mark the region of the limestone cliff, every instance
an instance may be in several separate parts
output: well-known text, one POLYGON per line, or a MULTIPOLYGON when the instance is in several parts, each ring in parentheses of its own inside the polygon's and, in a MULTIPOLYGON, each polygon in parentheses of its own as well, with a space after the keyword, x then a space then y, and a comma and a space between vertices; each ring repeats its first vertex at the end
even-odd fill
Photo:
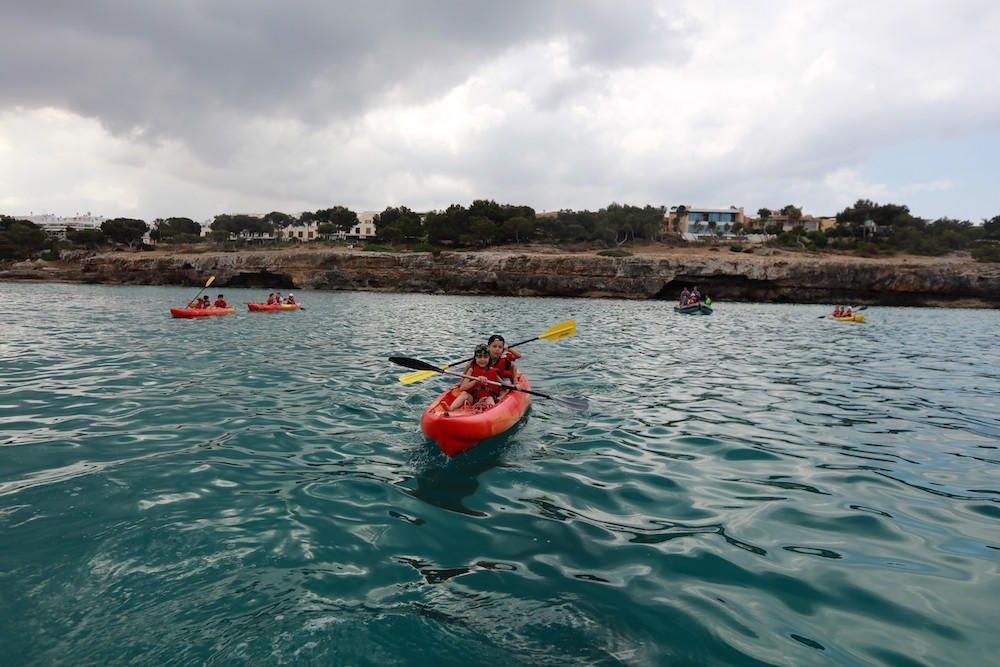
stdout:
POLYGON ((615 258, 586 254, 550 254, 483 252, 445 252, 436 257, 428 253, 381 253, 334 249, 307 249, 296 251, 256 251, 191 254, 145 253, 66 254, 60 262, 23 262, 0 268, 0 280, 27 279, 139 285, 164 284, 198 285, 214 273, 217 286, 351 290, 565 297, 674 298, 685 285, 697 284, 717 301, 842 302, 894 305, 952 305, 1000 308, 1000 264, 977 264, 968 260, 913 258, 870 259, 821 255, 785 254, 766 256, 726 252, 675 252, 615 258))

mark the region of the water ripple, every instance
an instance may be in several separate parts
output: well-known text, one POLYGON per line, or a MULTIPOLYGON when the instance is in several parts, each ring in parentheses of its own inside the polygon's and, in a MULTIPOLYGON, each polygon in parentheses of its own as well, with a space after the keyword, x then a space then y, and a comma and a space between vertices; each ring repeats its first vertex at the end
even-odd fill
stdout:
MULTIPOLYGON (((666 303, 302 292, 305 311, 183 321, 168 318, 167 307, 191 297, 192 289, 6 284, 0 304, 0 536, 0 616, 5 664, 487 664, 980 665, 1000 649, 992 624, 1000 563, 1000 349, 994 344, 1000 313, 871 308, 866 325, 849 326, 819 318, 819 307, 720 304, 712 318, 676 316, 666 303), (568 317, 578 320, 576 337, 526 346, 521 366, 539 390, 591 399, 590 413, 575 413, 540 399, 513 431, 450 461, 419 435, 418 412, 445 385, 439 378, 404 387, 384 358, 394 354, 452 362, 498 328, 512 341, 527 338, 568 317), (34 303, 51 304, 44 321, 34 316, 34 303)), ((231 289, 226 297, 239 304, 260 294, 231 289)))

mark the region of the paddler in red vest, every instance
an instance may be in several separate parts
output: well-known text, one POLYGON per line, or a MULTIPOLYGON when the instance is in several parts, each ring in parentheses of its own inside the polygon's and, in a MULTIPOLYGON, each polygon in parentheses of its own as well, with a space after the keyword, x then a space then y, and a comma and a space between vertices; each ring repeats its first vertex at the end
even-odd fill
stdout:
POLYGON ((216 308, 228 308, 228 305, 224 298, 222 294, 218 294, 216 300, 213 305, 216 308))
MULTIPOLYGON (((490 354, 490 366, 496 370, 498 380, 511 385, 515 385, 519 374, 514 362, 521 357, 520 353, 507 347, 502 335, 492 335, 488 340, 488 347, 490 354)), ((502 389, 500 394, 501 398, 508 393, 508 389, 502 389)))
POLYGON ((470 368, 465 374, 473 377, 464 379, 458 386, 458 396, 449 406, 448 410, 455 410, 470 403, 488 408, 495 405, 499 387, 482 382, 478 378, 494 382, 498 381, 496 368, 490 367, 490 354, 489 347, 485 344, 478 344, 474 352, 474 360, 470 368))

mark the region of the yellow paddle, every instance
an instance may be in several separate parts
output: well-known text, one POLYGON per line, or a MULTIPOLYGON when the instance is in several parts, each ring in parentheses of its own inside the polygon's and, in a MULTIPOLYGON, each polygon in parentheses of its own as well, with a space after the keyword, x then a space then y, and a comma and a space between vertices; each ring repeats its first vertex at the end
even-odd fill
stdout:
POLYGON ((203 288, 200 289, 195 298, 188 303, 188 308, 191 308, 192 306, 204 290, 208 288, 215 280, 215 275, 212 275, 207 281, 203 288))
MULTIPOLYGON (((538 336, 507 346, 511 348, 537 340, 561 340, 573 336, 576 331, 576 320, 566 320, 551 327, 538 336)), ((440 371, 420 371, 399 376, 399 381, 404 384, 412 384, 434 376, 440 371)), ((441 371, 471 361, 473 359, 470 358, 440 366, 441 371)))

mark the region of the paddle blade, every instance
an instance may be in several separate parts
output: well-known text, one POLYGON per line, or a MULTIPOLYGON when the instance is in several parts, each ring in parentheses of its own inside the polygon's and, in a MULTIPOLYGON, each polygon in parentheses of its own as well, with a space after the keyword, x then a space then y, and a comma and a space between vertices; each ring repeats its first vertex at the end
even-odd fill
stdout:
POLYGON ((576 324, 575 320, 567 320, 550 327, 537 338, 545 340, 561 340, 573 336, 576 331, 576 324))
POLYGON ((212 275, 207 281, 205 285, 205 288, 209 287, 215 280, 216 276, 212 275))
POLYGON ((399 381, 405 385, 412 384, 437 375, 437 373, 429 371, 417 371, 417 372, 406 374, 399 376, 399 381))
POLYGON ((578 411, 585 412, 589 410, 589 403, 586 399, 573 397, 550 396, 551 399, 564 406, 578 411))
POLYGON ((390 362, 409 368, 413 370, 426 371, 433 373, 438 373, 442 371, 432 364, 416 359, 405 357, 397 357, 393 356, 388 358, 390 362))

